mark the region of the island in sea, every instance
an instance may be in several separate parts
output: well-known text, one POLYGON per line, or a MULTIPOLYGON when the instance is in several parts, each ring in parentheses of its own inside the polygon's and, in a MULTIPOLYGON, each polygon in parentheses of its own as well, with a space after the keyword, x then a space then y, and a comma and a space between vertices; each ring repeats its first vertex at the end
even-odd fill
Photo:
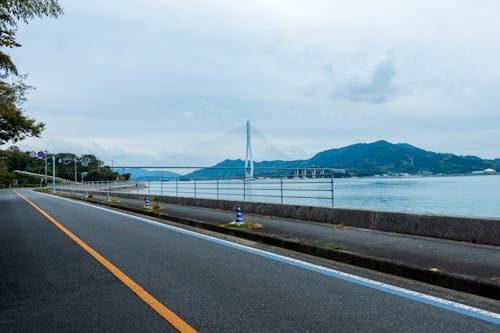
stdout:
MULTIPOLYGON (((489 160, 474 156, 463 156, 450 153, 438 153, 422 149, 406 143, 398 143, 394 144, 384 140, 380 140, 372 143, 359 143, 339 148, 334 148, 319 152, 309 159, 297 160, 277 160, 254 162, 254 177, 262 177, 292 174, 294 169, 316 168, 337 169, 345 170, 345 173, 335 173, 335 177, 391 176, 398 176, 421 175, 425 176, 440 175, 478 175, 497 174, 497 170, 500 170, 500 159, 489 160)), ((232 160, 227 159, 208 168, 200 169, 185 175, 181 175, 170 171, 135 169, 128 169, 123 172, 131 173, 131 179, 136 180, 183 179, 198 179, 220 177, 239 177, 244 175, 243 168, 246 161, 239 159, 232 160)))
MULTIPOLYGON (((344 177, 353 177, 372 176, 441 175, 496 174, 496 170, 500 170, 500 159, 490 160, 474 156, 462 156, 450 153, 439 153, 425 150, 406 143, 398 143, 394 144, 384 140, 380 140, 372 143, 359 143, 339 148, 335 148, 319 152, 309 159, 288 161, 278 160, 254 162, 255 169, 254 173, 255 177, 283 174, 284 170, 296 168, 323 168, 344 169, 346 173, 339 173, 335 176, 344 177)), ((239 159, 234 160, 224 160, 209 168, 197 170, 189 174, 182 176, 182 178, 204 178, 241 176, 245 161, 239 159)))

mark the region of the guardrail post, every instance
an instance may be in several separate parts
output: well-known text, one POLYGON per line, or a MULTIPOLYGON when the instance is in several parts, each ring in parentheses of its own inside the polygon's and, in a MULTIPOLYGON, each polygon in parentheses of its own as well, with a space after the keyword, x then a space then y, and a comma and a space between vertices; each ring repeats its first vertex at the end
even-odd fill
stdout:
POLYGON ((178 195, 178 179, 175 180, 176 195, 177 197, 178 195))
POLYGON ((160 188, 161 196, 163 196, 163 178, 160 178, 160 188))
POLYGON ((244 176, 243 179, 243 199, 246 200, 246 180, 244 176))
POLYGON ((197 195, 197 185, 196 187, 197 184, 195 179, 194 181, 194 196, 196 199, 197 195))
POLYGON ((281 176, 280 179, 280 192, 281 204, 283 204, 283 176, 281 176))
POLYGON ((334 206, 334 175, 332 170, 331 175, 331 204, 333 208, 334 206))
POLYGON ((219 178, 216 178, 216 182, 217 194, 217 199, 219 199, 219 178))

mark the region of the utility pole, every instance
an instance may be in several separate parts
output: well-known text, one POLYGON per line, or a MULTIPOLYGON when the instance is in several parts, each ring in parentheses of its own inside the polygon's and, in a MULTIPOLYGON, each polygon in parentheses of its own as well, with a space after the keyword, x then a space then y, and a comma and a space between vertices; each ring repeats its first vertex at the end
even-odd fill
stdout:
POLYGON ((75 155, 74 160, 75 165, 74 173, 75 183, 77 183, 77 159, 75 155))
POLYGON ((54 153, 52 156, 52 163, 53 161, 52 170, 53 168, 52 173, 53 173, 52 182, 53 191, 54 193, 56 192, 55 183, 55 167, 56 157, 54 153))
POLYGON ((254 169, 252 152, 251 141, 251 133, 250 122, 251 121, 247 120, 246 127, 247 140, 246 145, 246 149, 245 170, 245 179, 249 179, 253 178, 254 169))

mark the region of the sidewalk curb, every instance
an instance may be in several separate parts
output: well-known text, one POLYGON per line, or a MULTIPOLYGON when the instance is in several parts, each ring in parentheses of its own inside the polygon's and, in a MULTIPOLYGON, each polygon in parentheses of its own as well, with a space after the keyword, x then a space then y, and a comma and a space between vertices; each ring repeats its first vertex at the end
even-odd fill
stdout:
POLYGON ((440 286, 486 297, 500 300, 500 286, 489 281, 471 276, 441 272, 433 272, 426 268, 405 264, 401 262, 394 261, 368 256, 360 255, 352 252, 314 245, 274 236, 270 236, 244 230, 223 227, 198 220, 183 218, 162 213, 146 211, 136 208, 124 206, 114 203, 104 202, 90 199, 72 198, 81 201, 123 210, 153 217, 224 234, 283 248, 306 254, 336 261, 373 270, 440 286))

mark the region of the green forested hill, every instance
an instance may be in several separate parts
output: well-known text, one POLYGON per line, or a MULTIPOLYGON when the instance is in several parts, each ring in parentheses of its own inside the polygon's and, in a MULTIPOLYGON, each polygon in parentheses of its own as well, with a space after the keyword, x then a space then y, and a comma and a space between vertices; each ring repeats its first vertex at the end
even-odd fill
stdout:
MULTIPOLYGON (((284 170, 264 169, 268 168, 285 168, 318 167, 346 169, 349 175, 365 176, 386 173, 393 174, 403 173, 416 174, 458 174, 469 173, 476 170, 482 170, 489 168, 500 170, 499 160, 484 160, 475 156, 460 156, 448 153, 438 153, 424 150, 406 143, 394 144, 382 140, 370 143, 360 143, 340 148, 329 149, 318 153, 308 160, 283 161, 279 160, 271 161, 255 162, 255 175, 259 176, 290 172, 284 170)), ((196 171, 184 177, 189 178, 198 178, 232 176, 243 176, 244 160, 225 160, 210 168, 196 171), (237 167, 242 169, 222 169, 226 167, 237 167)))

